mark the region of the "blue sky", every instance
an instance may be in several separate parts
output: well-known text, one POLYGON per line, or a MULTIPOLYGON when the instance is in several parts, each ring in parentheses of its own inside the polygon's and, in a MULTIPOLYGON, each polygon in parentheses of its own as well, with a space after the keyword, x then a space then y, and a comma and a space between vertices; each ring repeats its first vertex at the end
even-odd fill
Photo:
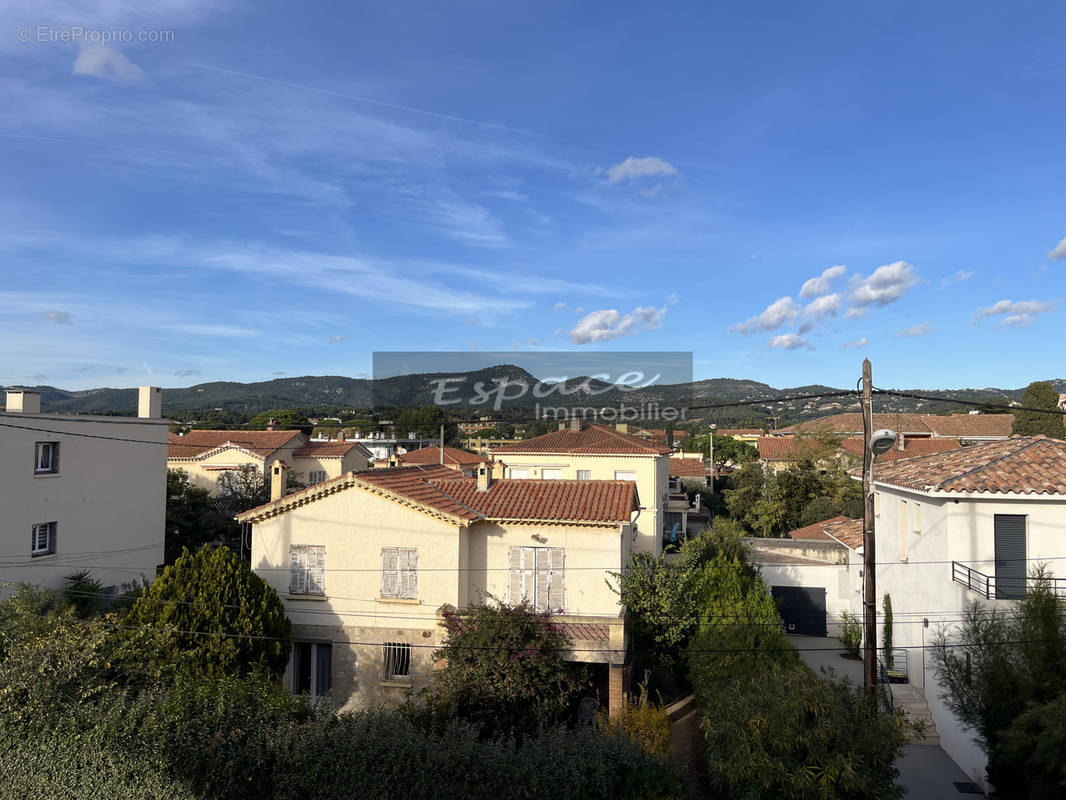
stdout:
POLYGON ((1066 11, 1060 3, 425 3, 58 2, 45 0, 0 10, 0 380, 81 388, 370 372, 373 350, 693 350, 695 376, 752 378, 783 387, 815 383, 852 386, 867 355, 878 385, 904 387, 1016 386, 1066 374, 1061 365, 1066 264, 1066 11))

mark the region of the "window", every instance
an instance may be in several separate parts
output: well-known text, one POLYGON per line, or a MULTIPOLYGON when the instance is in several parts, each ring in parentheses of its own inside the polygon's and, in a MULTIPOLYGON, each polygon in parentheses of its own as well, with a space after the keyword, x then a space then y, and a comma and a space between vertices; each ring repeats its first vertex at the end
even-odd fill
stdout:
POLYGON ((381 549, 381 597, 395 598, 418 599, 418 548, 402 547, 386 547, 381 549))
POLYGON ((332 648, 331 643, 302 642, 294 642, 292 661, 293 668, 292 677, 292 687, 295 694, 308 693, 312 698, 327 695, 331 688, 332 648))
POLYGON ((995 595, 996 599, 1018 599, 1025 596, 1026 588, 1026 531, 1027 515, 997 514, 994 517, 994 543, 995 595))
POLYGON ((553 479, 557 480, 562 478, 562 470, 559 468, 543 468, 541 472, 541 477, 544 479, 553 479))
POLYGON ((387 681, 411 681, 411 654, 412 646, 408 643, 387 642, 382 645, 384 666, 383 679, 387 681))
POLYGON ((909 556, 909 535, 910 533, 908 523, 908 503, 905 501, 900 501, 900 511, 899 534, 900 538, 899 549, 899 556, 901 561, 907 561, 909 556))
POLYGON ((32 526, 31 557, 56 553, 56 533, 57 523, 53 521, 44 523, 37 523, 32 526))
POLYGON ((327 472, 323 470, 310 470, 308 473, 308 486, 312 486, 323 482, 327 480, 327 472))
POLYGON ((636 482, 637 478, 637 474, 635 470, 632 471, 628 470, 616 470, 614 474, 614 480, 623 480, 636 482))
POLYGON ((536 611, 558 613, 563 612, 565 601, 564 576, 564 548, 510 547, 509 589, 511 605, 526 602, 536 611))
POLYGON ((37 442, 35 448, 35 474, 56 474, 59 470, 59 442, 37 442))
POLYGON ((290 545, 290 594, 324 595, 325 547, 314 545, 290 545))
POLYGON ((529 468, 521 468, 511 467, 509 470, 509 477, 512 479, 529 479, 529 468))
POLYGON ((591 480, 591 470, 584 470, 578 469, 576 473, 577 480, 591 480))

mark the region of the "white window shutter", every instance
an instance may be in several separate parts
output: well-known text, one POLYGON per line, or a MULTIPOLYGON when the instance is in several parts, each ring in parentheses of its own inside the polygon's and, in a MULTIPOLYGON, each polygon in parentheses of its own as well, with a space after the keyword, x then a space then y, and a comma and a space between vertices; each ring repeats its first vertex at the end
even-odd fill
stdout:
POLYGON ((509 604, 513 606, 519 604, 522 599, 522 548, 512 546, 509 550, 509 604))
POLYGON ((550 576, 550 565, 548 556, 549 548, 535 548, 536 564, 536 583, 534 609, 538 612, 544 612, 550 610, 548 605, 550 576))
POLYGON ((303 577, 305 573, 303 567, 301 555, 304 548, 299 545, 290 545, 290 585, 289 590, 291 594, 296 594, 303 593, 303 577))
POLYGON ((564 548, 550 548, 550 570, 549 611, 553 613, 560 612, 565 608, 565 594, 564 571, 565 552, 564 548))
POLYGON ((311 549, 309 568, 308 593, 324 594, 325 565, 326 555, 324 546, 317 546, 309 549, 311 549))
POLYGON ((400 596, 406 598, 417 598, 417 579, 418 557, 417 548, 399 548, 399 583, 398 588, 400 596))
POLYGON ((382 576, 381 595, 384 597, 396 597, 399 592, 399 582, 398 578, 399 566, 399 555, 398 548, 392 547, 382 548, 382 576))

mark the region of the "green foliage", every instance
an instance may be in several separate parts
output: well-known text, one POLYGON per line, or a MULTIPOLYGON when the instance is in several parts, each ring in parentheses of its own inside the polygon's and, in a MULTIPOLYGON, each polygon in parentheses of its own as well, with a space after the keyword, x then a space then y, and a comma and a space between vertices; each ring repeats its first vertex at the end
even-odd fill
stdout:
MULTIPOLYGON (((1011 434, 1026 436, 1041 434, 1058 439, 1066 439, 1066 431, 1062 413, 1043 413, 1036 411, 1013 410, 1015 418, 1011 434)), ((1030 384, 1026 390, 1021 401, 1021 407, 1058 412, 1058 393, 1050 382, 1038 381, 1030 384)))
POLYGON ((72 606, 76 615, 84 619, 99 613, 103 605, 103 586, 102 582, 91 577, 91 570, 84 569, 72 572, 65 577, 64 581, 66 585, 63 590, 64 597, 72 606))
MULTIPOLYGON (((1056 700, 1066 680, 1066 604, 1056 595, 1046 567, 1039 565, 1033 570, 1025 598, 1013 603, 1008 610, 983 606, 977 601, 964 612, 962 622, 954 631, 938 631, 932 658, 937 677, 946 690, 944 701, 962 723, 976 732, 978 742, 989 756, 988 775, 992 783, 1002 787, 1013 787, 1025 779, 1025 772, 1032 766, 1022 750, 1005 745, 1005 738, 1013 723, 1029 708, 1037 708, 1056 700)), ((1041 715, 1035 714, 1021 729, 1028 730, 1041 715)), ((1044 770, 1054 769, 1057 764, 1044 764, 1044 770)))
POLYGON ((446 666, 436 674, 436 699, 441 706, 494 731, 521 733, 561 720, 575 693, 585 681, 584 670, 564 660, 562 651, 571 646, 570 639, 549 614, 535 613, 525 604, 512 607, 494 603, 477 605, 461 610, 446 609, 442 617, 448 638, 432 657, 446 660, 446 666))
POLYGON ((252 417, 247 424, 251 428, 264 428, 270 424, 270 420, 274 419, 279 430, 287 430, 306 429, 309 433, 311 426, 309 419, 302 413, 294 409, 281 409, 263 412, 252 417))
POLYGON ((1002 762, 1013 765, 1013 779, 1015 783, 1009 784, 1013 795, 1031 800, 1058 800, 1066 794, 1066 759, 1062 758, 1066 750, 1066 692, 1048 703, 1033 705, 1015 719, 999 740, 999 756, 1002 762))
POLYGON ((894 668, 894 658, 892 650, 893 646, 893 616, 892 603, 890 594, 885 593, 883 601, 883 633, 882 644, 884 652, 885 664, 886 668, 890 670, 894 668))
POLYGON ((174 649, 193 662, 194 668, 207 674, 246 674, 256 669, 264 669, 276 676, 285 670, 290 648, 290 624, 277 593, 226 547, 183 553, 137 600, 124 622, 131 626, 149 626, 174 631, 174 649))
POLYGON ((818 677, 805 667, 765 663, 761 668, 747 673, 723 688, 705 692, 703 727, 706 735, 709 779, 714 796, 749 800, 867 798, 900 798, 904 792, 895 783, 898 772, 893 764, 901 753, 906 736, 900 718, 880 711, 876 702, 844 678, 818 677))
POLYGON ((648 693, 649 673, 646 672, 644 681, 639 686, 636 698, 629 698, 622 706, 618 714, 612 719, 603 711, 599 716, 599 725, 605 730, 624 735, 636 742, 649 754, 665 758, 670 757, 670 720, 666 709, 651 702, 648 693))
POLYGON ((843 610, 839 617, 839 626, 840 632, 838 638, 844 646, 847 652, 853 656, 858 656, 862 645, 863 635, 863 621, 859 616, 843 610))
POLYGON ((225 512, 206 489, 191 484, 187 472, 179 469, 167 469, 167 486, 165 544, 164 564, 172 564, 185 548, 194 552, 209 544, 223 544, 232 548, 239 548, 240 528, 230 514, 225 512))
POLYGON ((429 405, 416 408, 410 408, 402 410, 395 416, 394 425, 398 436, 405 437, 412 432, 422 438, 438 439, 440 435, 440 425, 444 424, 445 444, 455 443, 458 437, 458 429, 457 424, 447 419, 445 412, 438 406, 429 405))
POLYGON ((730 520, 718 520, 714 527, 683 543, 675 560, 667 561, 665 555, 655 558, 647 553, 633 553, 621 573, 610 573, 617 586, 611 586, 619 595, 621 604, 627 609, 630 632, 635 651, 643 663, 649 666, 673 666, 680 663, 680 653, 699 626, 701 613, 699 599, 708 578, 704 575, 705 566, 723 552, 739 557, 743 551, 740 528, 730 520))

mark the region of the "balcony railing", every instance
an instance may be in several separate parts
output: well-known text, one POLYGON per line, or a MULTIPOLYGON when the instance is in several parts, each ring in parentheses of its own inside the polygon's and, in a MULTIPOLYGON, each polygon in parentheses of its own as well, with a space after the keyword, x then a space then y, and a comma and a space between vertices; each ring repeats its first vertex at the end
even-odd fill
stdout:
MULTIPOLYGON (((960 562, 952 561, 952 580, 964 586, 986 599, 1017 599, 1024 596, 1026 590, 1036 585, 1036 579, 1029 577, 1023 581, 1011 579, 1009 587, 1006 578, 997 589, 996 579, 994 575, 989 575, 960 562)), ((1059 596, 1066 597, 1066 578, 1056 577, 1048 578, 1053 593, 1059 596)))

